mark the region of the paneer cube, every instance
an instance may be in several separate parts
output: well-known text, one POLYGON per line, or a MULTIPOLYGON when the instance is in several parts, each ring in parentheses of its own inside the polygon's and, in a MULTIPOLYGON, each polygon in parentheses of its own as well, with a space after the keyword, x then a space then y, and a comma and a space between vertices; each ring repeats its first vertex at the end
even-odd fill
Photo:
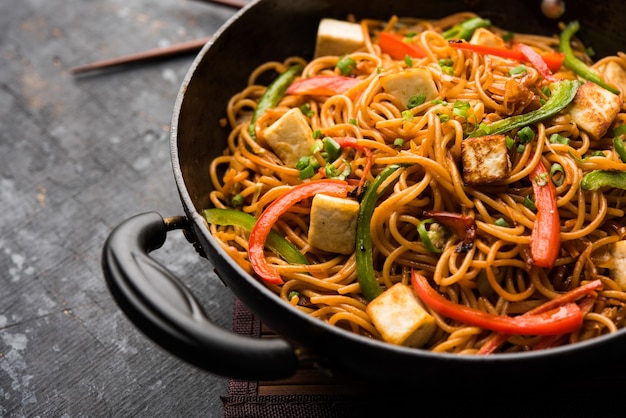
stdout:
POLYGON ((424 95, 427 101, 434 100, 438 95, 438 91, 436 86, 429 71, 423 68, 412 68, 399 72, 380 76, 380 81, 383 88, 388 94, 395 96, 404 108, 406 109, 410 99, 414 96, 424 95))
POLYGON ((360 205, 356 201, 348 199, 319 194, 313 197, 310 218, 310 225, 308 235, 309 243, 313 246, 324 251, 342 254, 351 254, 355 251, 356 239, 356 223, 360 205))
POLYGON ((289 166, 295 166, 299 159, 303 156, 309 155, 314 142, 312 130, 306 118, 298 108, 295 108, 290 110, 282 116, 265 130, 264 136, 267 143, 284 163, 289 166))
POLYGON ((469 42, 472 44, 502 48, 506 48, 507 46, 505 42, 500 35, 498 36, 489 30, 485 28, 477 28, 474 32, 469 42))
POLYGON ((626 291, 626 240, 622 240, 614 243, 611 247, 611 253, 613 257, 614 264, 610 270, 610 277, 617 283, 621 290, 626 291))
POLYGON ((569 114, 578 127, 588 133, 592 139, 598 139, 602 138, 621 109, 622 101, 621 97, 591 82, 587 82, 578 88, 576 96, 568 109, 569 114))
POLYGON ((511 168, 511 164, 508 152, 505 135, 500 134, 498 135, 489 135, 465 139, 462 143, 461 151, 462 155, 463 175, 464 182, 469 185, 477 185, 490 183, 507 178, 511 168))
POLYGON ((427 343, 437 328, 435 320, 420 304, 416 296, 411 288, 401 283, 397 283, 368 304, 366 310, 376 328, 381 334, 384 341, 394 344, 412 347, 422 347, 427 343))
POLYGON ((621 92, 622 96, 626 95, 626 68, 614 61, 608 61, 606 65, 602 68, 601 72, 602 72, 606 81, 611 84, 618 88, 621 92))
MULTIPOLYGON (((469 42, 472 44, 485 46, 499 48, 508 48, 508 46, 502 38, 501 36, 498 36, 491 31, 485 28, 477 28, 474 32, 469 42)), ((492 65, 511 65, 515 62, 510 59, 504 58, 494 55, 487 55, 492 65)))
POLYGON ((360 49, 365 43, 362 30, 360 24, 327 18, 321 20, 318 29, 315 53, 315 57, 330 56, 340 56, 349 54, 360 49))

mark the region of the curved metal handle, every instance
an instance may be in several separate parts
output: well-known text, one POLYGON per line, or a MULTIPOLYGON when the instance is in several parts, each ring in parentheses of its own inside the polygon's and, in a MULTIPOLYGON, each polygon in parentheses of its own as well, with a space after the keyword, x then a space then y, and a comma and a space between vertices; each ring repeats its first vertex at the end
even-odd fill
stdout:
POLYGON ((164 267, 149 256, 150 252, 159 248, 164 244, 168 230, 187 226, 186 218, 172 218, 166 222, 158 213, 151 212, 135 216, 127 220, 114 229, 105 243, 102 256, 102 267, 109 288, 114 298, 131 322, 155 342, 176 356, 200 368, 215 374, 245 380, 270 380, 283 378, 293 375, 297 368, 297 360, 294 348, 282 339, 259 339, 240 335, 220 328, 211 322, 198 301, 183 283, 164 267))

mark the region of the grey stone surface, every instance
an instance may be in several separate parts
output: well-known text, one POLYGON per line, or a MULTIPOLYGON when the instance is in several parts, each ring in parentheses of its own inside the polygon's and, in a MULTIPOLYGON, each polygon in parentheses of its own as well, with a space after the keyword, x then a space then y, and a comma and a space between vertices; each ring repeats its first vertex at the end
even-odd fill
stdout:
MULTIPOLYGON (((232 9, 186 0, 90 0, 86 1, 22 0, 0 1, 0 417, 92 417, 222 416, 221 396, 227 394, 227 380, 196 369, 164 352, 135 328, 116 305, 106 286, 100 265, 101 247, 113 227, 134 214, 153 210, 167 216, 183 214, 172 175, 169 150, 169 126, 175 98, 193 55, 77 77, 69 71, 74 66, 211 35, 233 13, 232 9)), ((180 232, 173 232, 155 256, 179 276, 206 302, 206 310, 216 323, 230 328, 232 316, 232 295, 214 275, 208 261, 199 257, 180 232)))

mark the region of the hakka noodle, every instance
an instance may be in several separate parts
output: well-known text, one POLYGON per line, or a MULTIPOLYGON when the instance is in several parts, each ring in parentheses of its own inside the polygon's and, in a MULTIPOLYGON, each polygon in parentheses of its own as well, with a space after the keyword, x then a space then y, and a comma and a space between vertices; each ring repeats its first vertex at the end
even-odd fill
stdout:
MULTIPOLYGON (((510 33, 471 13, 459 13, 436 21, 393 17, 388 21, 339 22, 357 30, 354 49, 333 54, 319 50, 310 62, 300 57, 262 64, 251 73, 246 87, 230 99, 224 124, 229 130, 227 150, 206 169, 213 186, 209 201, 224 217, 205 211, 210 231, 232 259, 295 308, 331 324, 371 338, 439 352, 474 354, 528 351, 578 342, 616 331, 626 326, 626 225, 623 221, 626 202, 626 110, 622 98, 626 91, 626 55, 620 52, 593 62, 570 25, 561 24, 564 34, 550 36, 510 33)), ((318 33, 318 42, 349 49, 349 41, 333 39, 332 31, 327 40, 318 33)))

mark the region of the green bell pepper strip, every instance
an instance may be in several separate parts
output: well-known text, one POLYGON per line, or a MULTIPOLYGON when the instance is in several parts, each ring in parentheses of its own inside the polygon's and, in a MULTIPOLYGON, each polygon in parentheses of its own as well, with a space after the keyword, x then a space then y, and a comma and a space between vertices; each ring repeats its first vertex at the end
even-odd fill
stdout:
POLYGON ((600 76, 592 69, 574 55, 570 42, 574 34, 580 29, 580 25, 578 21, 572 21, 567 25, 565 29, 561 32, 559 41, 560 50, 565 54, 564 62, 564 66, 573 71, 579 76, 600 86, 617 95, 619 95, 620 91, 604 82, 600 76))
POLYGON ((255 123, 259 117, 265 113, 269 109, 275 108, 283 97, 288 87, 291 85, 295 78, 303 69, 301 65, 297 64, 290 67, 284 72, 278 76, 275 80, 270 83, 265 92, 261 97, 253 114, 248 131, 253 138, 256 138, 255 127, 255 123))
POLYGON ((506 132, 532 124, 551 117, 557 114, 567 106, 574 98, 580 82, 572 80, 562 80, 550 84, 550 88, 552 93, 548 101, 539 109, 523 114, 512 116, 508 118, 497 121, 483 128, 481 127, 469 135, 469 137, 479 137, 479 136, 500 134, 506 132))
POLYGON ((371 219, 378 200, 385 190, 378 193, 378 189, 382 183, 402 166, 394 164, 387 167, 381 172, 377 176, 372 183, 368 186, 360 205, 357 221, 356 256, 356 267, 357 277, 363 294, 368 301, 372 300, 382 293, 383 291, 376 278, 373 263, 373 254, 370 225, 371 219))
POLYGON ((626 145, 623 140, 619 136, 615 136, 613 139, 613 144, 616 152, 619 156, 622 162, 626 162, 626 145))
MULTIPOLYGON (((252 230, 257 220, 254 216, 238 210, 230 209, 213 208, 203 210, 202 214, 209 224, 238 226, 249 232, 252 230)), ((272 250, 280 255, 283 259, 291 264, 309 264, 307 258, 301 253, 299 249, 274 230, 271 230, 267 238, 266 245, 272 250)))
POLYGON ((456 25, 442 33, 443 38, 447 40, 454 39, 459 39, 470 40, 475 30, 479 28, 485 27, 489 27, 491 24, 490 20, 478 17, 474 17, 467 20, 457 25, 456 25))
POLYGON ((580 183, 582 190, 595 191, 605 187, 610 187, 618 189, 626 190, 626 172, 618 171, 595 170, 584 175, 580 183))

